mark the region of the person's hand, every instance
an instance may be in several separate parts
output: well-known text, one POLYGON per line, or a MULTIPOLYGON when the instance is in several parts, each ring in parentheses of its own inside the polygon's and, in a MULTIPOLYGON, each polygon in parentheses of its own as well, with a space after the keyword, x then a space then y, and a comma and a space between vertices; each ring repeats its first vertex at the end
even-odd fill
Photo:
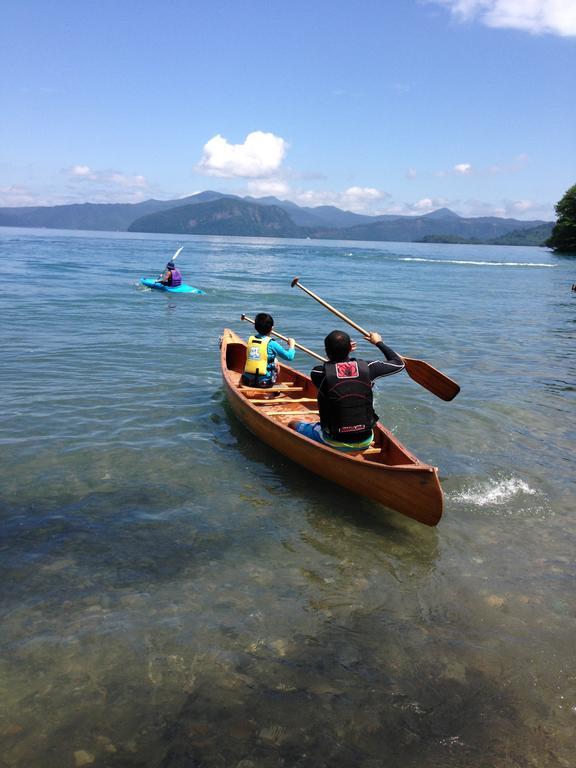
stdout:
POLYGON ((376 332, 370 332, 369 337, 368 335, 367 340, 371 343, 375 345, 376 345, 383 340, 382 339, 381 335, 376 332))
POLYGON ((352 341, 351 339, 350 346, 350 351, 353 352, 357 349, 357 345, 356 341, 352 341))
POLYGON ((288 342, 290 350, 295 348, 295 339, 293 338, 288 338, 288 342))

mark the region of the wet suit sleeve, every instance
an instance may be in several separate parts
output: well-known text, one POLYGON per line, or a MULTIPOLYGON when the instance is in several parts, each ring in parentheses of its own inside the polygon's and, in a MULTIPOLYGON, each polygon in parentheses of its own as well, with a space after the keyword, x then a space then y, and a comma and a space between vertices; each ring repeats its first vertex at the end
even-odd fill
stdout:
POLYGON ((311 372, 311 378, 314 385, 319 389, 321 385, 325 375, 323 366, 319 365, 314 367, 314 368, 311 372))
POLYGON ((295 356, 295 349, 286 349, 274 340, 271 340, 268 347, 269 351, 272 351, 280 358, 287 361, 292 361, 295 356))
POLYGON ((381 377, 395 374, 403 370, 405 367, 401 357, 389 347, 382 342, 380 342, 376 345, 386 358, 385 360, 372 361, 368 362, 370 377, 372 381, 381 377))

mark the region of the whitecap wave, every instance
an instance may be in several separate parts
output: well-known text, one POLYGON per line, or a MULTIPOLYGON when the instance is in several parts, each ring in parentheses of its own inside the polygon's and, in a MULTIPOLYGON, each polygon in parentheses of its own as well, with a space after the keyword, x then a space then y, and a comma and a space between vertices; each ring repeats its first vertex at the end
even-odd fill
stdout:
POLYGON ((398 261, 415 262, 438 263, 464 265, 502 267, 528 267, 553 268, 557 266, 556 264, 537 263, 525 262, 504 262, 482 261, 447 259, 435 259, 420 257, 399 257, 398 261))

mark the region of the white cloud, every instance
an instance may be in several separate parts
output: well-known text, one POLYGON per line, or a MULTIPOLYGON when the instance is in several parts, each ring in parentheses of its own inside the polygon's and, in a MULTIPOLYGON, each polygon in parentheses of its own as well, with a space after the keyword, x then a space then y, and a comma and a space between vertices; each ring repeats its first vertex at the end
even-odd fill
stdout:
MULTIPOLYGON (((525 154, 520 154, 516 158, 509 162, 502 164, 494 163, 486 167, 478 167, 466 162, 456 164, 449 170, 442 170, 435 173, 435 176, 442 178, 453 176, 489 176, 503 174, 514 174, 522 171, 526 166, 528 162, 528 156, 525 154)), ((412 175, 407 178, 414 178, 412 175)))
POLYGON ((250 181, 248 184, 248 189, 251 195, 256 196, 274 196, 278 197, 286 195, 289 193, 290 189, 289 185, 283 181, 279 180, 260 180, 250 181))
POLYGON ((405 175, 407 179, 413 180, 417 178, 417 171, 413 168, 408 168, 405 175))
POLYGON ((127 176, 114 172, 108 176, 106 180, 113 184, 126 188, 146 189, 149 185, 147 180, 143 175, 127 176))
POLYGON ((386 194, 375 188, 354 186, 347 189, 343 194, 343 202, 352 210, 362 210, 371 204, 384 198, 386 194))
POLYGON ((433 211, 443 207, 449 207, 447 199, 443 198, 425 197, 413 203, 395 204, 388 207, 385 213, 390 213, 408 215, 422 215, 433 211))
POLYGON ((110 200, 114 202, 120 202, 117 196, 119 189, 123 198, 121 202, 136 202, 146 198, 151 192, 151 188, 147 179, 142 175, 128 175, 112 170, 93 170, 88 165, 76 164, 62 171, 73 184, 89 185, 91 197, 103 200, 110 200))
POLYGON ((529 200, 519 200, 511 203, 510 206, 511 211, 517 214, 523 214, 528 213, 534 210, 538 207, 533 201, 529 200))
POLYGON ((74 177, 90 178, 92 176, 92 172, 89 166, 83 165, 73 165, 70 170, 70 175, 74 177))
POLYGON ((461 215, 467 217, 494 216, 506 218, 513 218, 523 220, 554 220, 553 205, 549 203, 539 203, 528 199, 513 200, 505 199, 493 202, 487 202, 472 198, 464 200, 454 200, 446 203, 446 207, 450 208, 461 215))
POLYGON ((390 197, 388 193, 374 188, 353 186, 342 192, 338 192, 322 190, 303 190, 292 192, 287 196, 292 202, 305 207, 314 207, 330 205, 346 210, 369 215, 376 215, 382 212, 379 204, 390 197))
POLYGON ((219 134, 215 136, 204 145, 202 159, 196 168, 198 172, 213 176, 226 177, 255 178, 266 178, 278 173, 289 145, 284 139, 271 133, 256 131, 247 135, 243 144, 231 144, 219 134))
POLYGON ((508 28, 521 30, 536 34, 554 34, 566 37, 576 36, 576 2, 572 0, 431 0, 449 8, 452 14, 461 21, 473 21, 477 19, 486 26, 497 28, 508 28))
POLYGON ((416 210, 422 212, 427 212, 433 210, 435 206, 434 201, 430 198, 424 198, 414 203, 412 207, 416 210))
POLYGON ((475 199, 452 199, 437 197, 425 197, 417 201, 400 203, 392 202, 378 213, 384 214, 407 215, 423 215, 442 208, 447 208, 464 217, 471 217, 492 216, 525 220, 550 220, 554 218, 552 205, 548 203, 539 203, 529 200, 501 200, 494 202, 488 202, 475 199))
POLYGON ((10 185, 12 186, 0 187, 0 207, 23 207, 40 204, 38 196, 25 187, 20 185, 10 185))

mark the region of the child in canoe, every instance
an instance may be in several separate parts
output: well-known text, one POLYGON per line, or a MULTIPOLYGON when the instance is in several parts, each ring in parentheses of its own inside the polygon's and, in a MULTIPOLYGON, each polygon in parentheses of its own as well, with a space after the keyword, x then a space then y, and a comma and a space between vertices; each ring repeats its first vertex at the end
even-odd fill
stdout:
POLYGON ((289 348, 285 349, 281 344, 269 337, 275 322, 269 313, 258 313, 254 319, 255 333, 248 339, 247 348, 247 357, 242 379, 242 383, 248 386, 267 388, 272 387, 276 381, 278 370, 277 357, 287 361, 292 361, 295 356, 295 342, 293 338, 288 339, 289 348))

